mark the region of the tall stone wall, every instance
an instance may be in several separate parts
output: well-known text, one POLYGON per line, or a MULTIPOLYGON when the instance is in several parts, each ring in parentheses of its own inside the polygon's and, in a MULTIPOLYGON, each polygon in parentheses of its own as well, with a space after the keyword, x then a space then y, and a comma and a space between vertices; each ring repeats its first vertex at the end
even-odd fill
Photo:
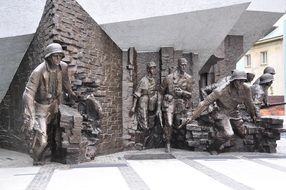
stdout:
POLYGON ((47 2, 41 22, 33 40, 11 84, 7 94, 1 104, 0 112, 1 116, 0 123, 0 145, 7 148, 22 150, 22 139, 20 129, 22 122, 22 94, 26 83, 31 72, 42 60, 44 48, 51 42, 58 42, 63 46, 65 53, 64 61, 69 64, 69 72, 71 77, 73 90, 83 99, 88 95, 94 94, 96 100, 99 101, 103 109, 100 129, 101 131, 97 145, 97 153, 109 153, 121 150, 123 146, 122 141, 122 82, 122 53, 120 49, 100 27, 82 8, 75 0, 47 0, 47 2))

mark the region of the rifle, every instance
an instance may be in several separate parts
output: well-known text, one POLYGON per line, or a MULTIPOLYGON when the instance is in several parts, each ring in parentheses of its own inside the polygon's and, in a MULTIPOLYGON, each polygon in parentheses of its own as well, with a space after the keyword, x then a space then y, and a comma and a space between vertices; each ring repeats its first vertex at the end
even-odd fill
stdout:
POLYGON ((286 103, 286 102, 279 102, 281 103, 277 103, 271 104, 266 106, 266 105, 261 106, 261 109, 264 109, 276 106, 285 105, 286 103))

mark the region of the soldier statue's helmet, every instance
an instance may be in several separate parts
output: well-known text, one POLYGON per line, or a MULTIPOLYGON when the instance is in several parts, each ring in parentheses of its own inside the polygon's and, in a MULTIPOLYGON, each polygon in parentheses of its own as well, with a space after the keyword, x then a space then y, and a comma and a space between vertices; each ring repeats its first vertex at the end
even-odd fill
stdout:
POLYGON ((152 61, 147 63, 147 68, 156 67, 156 63, 152 61))
POLYGON ((273 81, 274 79, 273 75, 268 73, 263 74, 260 78, 260 83, 258 84, 265 84, 273 81))
POLYGON ((49 56, 53 54, 58 53, 62 54, 62 57, 64 57, 64 52, 61 45, 57 43, 52 43, 48 45, 45 49, 45 54, 44 58, 48 58, 49 56))
POLYGON ((178 64, 187 64, 187 59, 185 58, 179 58, 178 60, 178 64))
POLYGON ((230 80, 230 82, 237 80, 242 80, 247 81, 247 75, 244 71, 234 70, 232 73, 230 80))
POLYGON ((276 74, 274 73, 276 73, 274 68, 269 66, 267 66, 264 70, 263 74, 264 72, 264 74, 267 73, 274 75, 276 74))

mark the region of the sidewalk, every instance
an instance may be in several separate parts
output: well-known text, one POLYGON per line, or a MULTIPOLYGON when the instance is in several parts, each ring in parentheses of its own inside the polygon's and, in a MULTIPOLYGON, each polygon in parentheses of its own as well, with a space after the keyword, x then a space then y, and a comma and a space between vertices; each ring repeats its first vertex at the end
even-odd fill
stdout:
POLYGON ((66 165, 54 163, 39 167, 32 166, 32 160, 28 155, 3 149, 0 149, 1 166, 0 171, 0 190, 58 190, 67 189, 71 190, 86 189, 120 189, 143 190, 147 189, 158 190, 162 189, 166 190, 171 189, 217 189, 221 190, 228 189, 285 189, 284 181, 286 178, 286 156, 285 152, 279 152, 274 154, 260 153, 224 153, 217 155, 211 155, 207 152, 194 152, 176 149, 172 149, 172 154, 168 154, 164 153, 164 149, 155 149, 140 151, 129 151, 117 153, 109 155, 96 157, 94 161, 73 165, 66 165))

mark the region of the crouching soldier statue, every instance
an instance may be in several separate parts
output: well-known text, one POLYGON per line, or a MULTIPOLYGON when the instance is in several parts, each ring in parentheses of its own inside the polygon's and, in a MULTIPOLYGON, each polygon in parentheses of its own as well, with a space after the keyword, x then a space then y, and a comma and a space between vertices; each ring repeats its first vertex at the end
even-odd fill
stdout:
POLYGON ((51 149, 52 157, 55 152, 57 145, 56 139, 61 139, 55 137, 59 121, 59 109, 60 99, 63 91, 67 92, 74 100, 77 96, 72 92, 67 71, 67 64, 61 61, 64 56, 64 53, 61 45, 57 43, 52 43, 46 47, 45 51, 44 62, 38 65, 31 74, 23 94, 24 112, 24 120, 26 129, 30 133, 32 133, 32 141, 30 149, 35 165, 40 164, 44 164, 43 154, 50 148, 51 149))
POLYGON ((225 83, 217 88, 202 101, 201 101, 196 109, 193 112, 191 117, 187 119, 187 123, 195 119, 200 116, 203 111, 207 109, 209 105, 215 102, 217 106, 216 111, 215 125, 218 130, 217 135, 216 133, 215 141, 210 151, 213 152, 218 152, 224 150, 224 143, 228 141, 234 134, 235 131, 239 137, 244 137, 247 133, 246 129, 243 125, 243 121, 240 113, 238 107, 239 104, 244 104, 251 116, 255 123, 257 117, 256 112, 255 106, 252 99, 250 87, 243 83, 247 81, 247 76, 245 72, 241 71, 235 70, 232 74, 229 80, 229 83, 225 83))

